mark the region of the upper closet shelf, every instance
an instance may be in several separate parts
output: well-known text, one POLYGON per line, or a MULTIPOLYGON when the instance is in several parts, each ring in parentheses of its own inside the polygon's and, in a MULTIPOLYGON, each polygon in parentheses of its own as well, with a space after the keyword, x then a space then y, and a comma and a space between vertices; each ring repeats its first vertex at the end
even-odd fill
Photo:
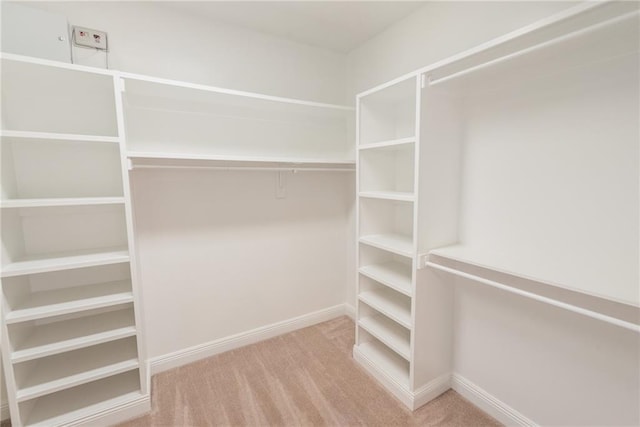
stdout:
MULTIPOLYGON (((555 263, 544 266, 539 262, 527 265, 527 260, 533 257, 519 257, 511 256, 506 252, 497 253, 486 248, 480 248, 467 245, 456 245, 430 251, 426 266, 440 270, 509 292, 629 329, 640 333, 640 306, 637 301, 629 301, 590 293, 560 284, 564 282, 560 277, 567 277, 567 272, 555 263)), ((586 281, 593 280, 589 277, 575 277, 575 268, 569 272, 574 275, 574 280, 586 281)))
POLYGON ((3 130, 0 133, 3 140, 17 141, 26 140, 44 140, 67 141, 107 143, 119 143, 120 139, 118 137, 89 135, 68 134, 43 132, 19 131, 3 130))
POLYGON ((341 115, 355 111, 353 107, 263 94, 174 80, 123 72, 118 74, 124 80, 123 91, 148 97, 207 103, 221 103, 244 107, 251 106, 256 108, 277 109, 292 111, 300 110, 314 111, 318 114, 341 115))
POLYGON ((231 170, 235 169, 286 170, 320 170, 351 171, 355 170, 355 161, 351 160, 320 159, 312 158, 263 157, 220 155, 202 155, 194 154, 129 152, 127 155, 131 162, 133 168, 206 168, 231 170))
POLYGON ((638 16, 640 2, 605 1, 601 2, 584 2, 576 6, 463 52, 414 71, 361 93, 359 97, 375 93, 417 75, 424 75, 424 84, 440 87, 460 96, 498 86, 518 85, 525 81, 606 60, 637 53, 640 47, 638 35, 638 16))

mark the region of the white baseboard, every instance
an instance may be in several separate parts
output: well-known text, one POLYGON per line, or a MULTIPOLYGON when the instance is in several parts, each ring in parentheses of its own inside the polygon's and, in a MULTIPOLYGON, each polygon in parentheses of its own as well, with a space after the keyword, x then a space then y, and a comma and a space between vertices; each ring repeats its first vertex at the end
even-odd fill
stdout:
POLYGON ((0 420, 4 421, 10 418, 10 414, 9 407, 8 403, 2 403, 0 406, 0 420))
POLYGON ((331 307, 279 322, 234 335, 153 358, 149 360, 151 375, 184 365, 231 350, 248 345, 332 319, 347 314, 346 304, 340 304, 331 307))
POLYGON ((451 376, 448 372, 431 381, 413 393, 413 410, 418 408, 429 402, 442 394, 451 388, 451 376))
POLYGON ((537 424, 533 421, 487 392, 475 384, 458 374, 453 374, 451 380, 451 387, 457 392, 478 407, 502 423, 508 426, 537 426, 537 424))
POLYGON ((392 394, 406 406, 411 410, 414 410, 439 396, 450 388, 450 381, 451 375, 447 373, 433 380, 414 392, 409 390, 384 372, 379 369, 378 366, 361 353, 357 346, 353 347, 353 358, 375 378, 392 394))
POLYGON ((355 321, 355 319, 356 311, 354 306, 350 304, 346 303, 345 304, 345 314, 350 318, 355 321))
POLYGON ((113 425, 141 416, 151 411, 151 406, 150 395, 144 395, 139 398, 87 416, 65 424, 65 426, 72 427, 77 427, 84 426, 89 427, 113 425))

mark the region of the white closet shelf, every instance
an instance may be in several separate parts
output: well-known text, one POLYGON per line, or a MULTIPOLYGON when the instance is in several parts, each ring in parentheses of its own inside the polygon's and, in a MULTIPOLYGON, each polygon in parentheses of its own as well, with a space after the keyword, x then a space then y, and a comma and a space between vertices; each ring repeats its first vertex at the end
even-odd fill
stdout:
POLYGON ((44 198, 22 199, 5 199, 0 201, 0 208, 23 208, 46 207, 75 206, 105 205, 120 204, 124 204, 125 202, 124 197, 80 197, 76 198, 44 198))
POLYGON ((395 353, 389 350, 387 346, 377 341, 372 341, 359 344, 355 349, 374 366, 378 368, 397 383, 407 390, 409 389, 409 364, 395 353))
POLYGON ((128 337, 136 335, 136 331, 132 308, 122 310, 112 311, 88 317, 74 318, 37 326, 33 332, 23 340, 11 354, 11 360, 14 364, 66 352, 128 337))
POLYGON ((355 161, 346 159, 300 158, 243 156, 221 155, 207 155, 172 153, 130 152, 126 155, 132 162, 134 168, 141 167, 192 168, 269 168, 298 169, 302 170, 309 169, 325 169, 350 171, 355 169, 355 161))
POLYGON ((101 143, 120 143, 120 137, 110 136, 82 135, 76 134, 65 134, 59 133, 39 132, 6 130, 1 130, 0 135, 3 138, 10 139, 14 141, 27 140, 44 140, 67 141, 72 141, 94 143, 92 142, 101 143))
POLYGON ((412 282, 411 273, 412 268, 410 264, 405 264, 394 261, 383 263, 364 266, 359 268, 360 274, 366 276, 407 296, 412 297, 412 282))
POLYGON ((358 297, 360 301, 366 304, 377 311, 393 320, 408 329, 412 329, 411 306, 411 299, 387 288, 377 290, 361 292, 358 297))
POLYGON ((411 144, 415 143, 416 139, 415 137, 406 137, 408 138, 403 138, 391 140, 372 143, 362 144, 358 146, 358 150, 370 150, 374 149, 379 150, 395 150, 403 148, 411 144))
POLYGON ((41 359, 35 362, 34 368, 29 372, 24 381, 19 381, 16 399, 20 402, 38 397, 132 370, 139 368, 138 357, 135 342, 130 339, 124 339, 79 350, 70 353, 66 353, 41 359))
MULTIPOLYGON (((508 260, 513 258, 504 253, 494 254, 489 250, 461 244, 430 251, 427 266, 469 279, 486 285, 574 312, 632 330, 640 332, 640 304, 614 299, 605 296, 587 293, 585 291, 560 285, 550 280, 541 279, 530 273, 532 267, 516 262, 509 264, 508 260)), ((542 276, 552 277, 553 273, 548 270, 542 276)), ((536 263, 535 268, 541 269, 540 263, 536 263)))
POLYGON ((31 295, 22 303, 7 313, 5 319, 7 324, 10 324, 96 309, 133 302, 133 297, 130 280, 105 283, 93 284, 42 292, 37 292, 31 295))
POLYGON ((410 192, 388 191, 361 191, 358 195, 362 198, 370 198, 374 199, 387 200, 407 202, 415 202, 415 194, 410 192))
POLYGON ((64 425, 76 420, 118 407, 137 400, 143 398, 140 389, 139 371, 135 370, 82 385, 41 397, 37 399, 24 424, 35 427, 36 426, 49 427, 55 425, 64 425))
POLYGON ((71 252, 33 256, 28 256, 18 261, 7 264, 3 269, 0 277, 11 277, 15 276, 72 269, 120 263, 129 262, 129 252, 124 248, 108 248, 110 249, 71 252))
POLYGON ((92 74, 113 76, 116 72, 112 70, 74 64, 28 56, 19 55, 5 52, 0 52, 0 59, 8 61, 19 62, 25 64, 25 66, 32 65, 41 65, 43 70, 47 68, 47 67, 55 69, 65 69, 65 70, 81 72, 92 74))
POLYGON ((297 99, 218 87, 207 85, 162 78, 125 72, 120 72, 119 76, 125 80, 125 91, 145 96, 178 99, 200 102, 217 102, 222 98, 232 98, 236 100, 235 105, 262 106, 285 108, 297 110, 306 109, 323 110, 330 114, 336 112, 340 114, 355 112, 355 107, 297 99))
POLYGON ((411 258, 413 257, 413 245, 412 238, 409 236, 398 234, 379 234, 375 235, 366 235, 360 237, 359 242, 367 245, 403 256, 411 258))
POLYGON ((391 320, 384 316, 378 315, 377 316, 365 317, 358 320, 358 325, 403 358, 408 361, 410 360, 410 331, 406 328, 391 320))

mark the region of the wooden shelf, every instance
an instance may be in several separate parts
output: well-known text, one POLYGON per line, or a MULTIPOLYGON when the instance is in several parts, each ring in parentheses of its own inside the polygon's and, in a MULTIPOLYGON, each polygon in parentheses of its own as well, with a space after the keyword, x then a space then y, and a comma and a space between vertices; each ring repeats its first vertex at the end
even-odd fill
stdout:
POLYGON ((359 269, 360 273, 378 282, 410 297, 412 296, 412 290, 411 265, 391 261, 389 262, 364 266, 359 269))
POLYGON ((299 158, 273 157, 234 156, 230 155, 204 155, 179 153, 129 152, 126 156, 132 160, 133 167, 163 167, 226 168, 277 168, 298 169, 302 170, 309 169, 343 169, 348 171, 355 169, 355 161, 346 159, 299 158))
POLYGON ((43 132, 20 131, 6 130, 2 130, 0 133, 0 137, 4 139, 9 139, 13 141, 28 140, 46 140, 82 142, 93 143, 93 142, 102 143, 120 143, 120 137, 105 136, 70 134, 43 132))
POLYGON ((141 398, 139 372, 135 370, 82 385, 38 398, 28 415, 25 424, 31 426, 37 426, 48 427, 54 425, 63 425, 75 420, 117 407, 141 398))
POLYGON ((127 250, 123 248, 113 248, 115 249, 98 250, 46 255, 30 256, 4 266, 1 277, 11 277, 15 276, 80 268, 95 266, 129 262, 129 255, 127 250))
POLYGON ((406 328, 391 320, 384 316, 378 316, 366 317, 359 320, 358 325, 406 360, 410 362, 410 331, 406 328))
POLYGON ((384 141, 374 143, 362 144, 358 146, 358 150, 393 150, 402 149, 406 147, 410 144, 414 144, 417 138, 413 137, 408 137, 406 138, 396 139, 392 140, 384 141))
POLYGON ((97 380, 139 368, 135 338, 119 340, 45 358, 32 362, 35 366, 28 373, 24 381, 18 381, 17 401, 21 402, 97 380))
POLYGON ((14 208, 54 207, 65 206, 80 206, 101 205, 124 204, 125 202, 124 197, 80 197, 78 198, 49 198, 27 199, 6 199, 0 201, 0 208, 7 209, 14 208))
POLYGON ((411 306, 411 299, 387 288, 377 290, 367 291, 360 293, 359 300, 408 329, 412 329, 411 306))
POLYGON ((411 237, 398 234, 379 234, 377 235, 368 235, 360 237, 359 241, 361 243, 403 256, 413 258, 413 243, 411 237))
POLYGON ((415 202, 415 197, 414 193, 409 192, 387 191, 364 191, 359 193, 360 198, 368 198, 382 200, 386 200, 406 202, 415 202))
POLYGON ((130 281, 113 282, 79 286, 43 292, 37 292, 29 296, 27 300, 7 313, 5 319, 6 323, 10 324, 79 312, 133 302, 133 297, 130 281))
POLYGON ((374 365, 383 372, 404 388, 409 390, 409 364, 395 353, 389 350, 387 346, 377 341, 363 343, 358 345, 357 348, 361 355, 370 361, 374 365))
POLYGON ((82 348, 135 335, 136 329, 132 309, 127 309, 108 312, 88 317, 77 318, 36 326, 34 331, 17 345, 15 350, 11 354, 11 360, 14 364, 82 348))

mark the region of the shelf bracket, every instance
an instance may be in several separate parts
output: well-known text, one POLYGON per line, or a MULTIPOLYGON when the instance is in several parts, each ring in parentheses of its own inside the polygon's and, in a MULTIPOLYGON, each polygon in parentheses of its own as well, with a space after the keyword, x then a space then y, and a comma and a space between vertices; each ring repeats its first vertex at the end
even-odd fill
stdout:
POLYGON ((125 84, 125 80, 121 77, 119 77, 117 78, 118 82, 118 85, 120 92, 124 93, 126 90, 125 84))
POLYGON ((286 198, 286 178, 285 171, 279 171, 277 172, 276 181, 276 198, 278 199, 282 199, 286 198))

